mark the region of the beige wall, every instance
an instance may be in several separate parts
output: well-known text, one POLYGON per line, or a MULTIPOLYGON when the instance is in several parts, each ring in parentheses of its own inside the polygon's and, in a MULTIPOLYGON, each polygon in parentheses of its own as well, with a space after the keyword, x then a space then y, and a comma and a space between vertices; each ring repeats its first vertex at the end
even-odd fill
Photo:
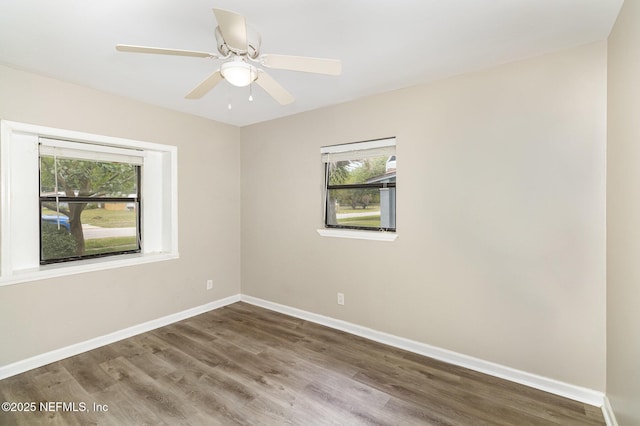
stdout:
POLYGON ((242 128, 242 293, 339 319, 555 379, 601 391, 605 390, 605 221, 606 43, 599 43, 449 79, 252 126, 242 128), (315 230, 321 226, 321 197, 322 175, 319 154, 320 146, 397 136, 398 172, 397 239, 394 243, 320 237, 315 230), (336 305, 336 292, 345 293, 345 306, 336 305))
POLYGON ((154 107, 71 84, 0 66, 0 119, 178 146, 179 174, 179 260, 170 261, 0 287, 0 366, 194 307, 240 292, 240 198, 240 172, 239 129, 207 120, 154 107), (214 290, 205 291, 206 279, 214 279, 214 290))
POLYGON ((608 42, 608 133, 607 164, 607 382, 607 393, 620 425, 640 425, 640 185, 640 83, 640 1, 625 1, 608 42))

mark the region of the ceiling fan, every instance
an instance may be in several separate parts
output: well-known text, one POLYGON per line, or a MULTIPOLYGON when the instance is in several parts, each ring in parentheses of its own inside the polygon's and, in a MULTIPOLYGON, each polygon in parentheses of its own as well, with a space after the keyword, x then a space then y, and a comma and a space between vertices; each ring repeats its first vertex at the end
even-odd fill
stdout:
POLYGON ((246 25, 245 17, 234 12, 213 8, 218 25, 215 30, 218 54, 198 51, 117 44, 116 49, 123 52, 158 54, 208 58, 225 60, 219 68, 205 79, 190 92, 186 95, 186 99, 199 99, 224 80, 237 87, 245 87, 254 82, 283 106, 294 102, 294 97, 275 80, 255 64, 268 68, 332 75, 341 75, 341 60, 331 59, 260 53, 261 36, 246 25))

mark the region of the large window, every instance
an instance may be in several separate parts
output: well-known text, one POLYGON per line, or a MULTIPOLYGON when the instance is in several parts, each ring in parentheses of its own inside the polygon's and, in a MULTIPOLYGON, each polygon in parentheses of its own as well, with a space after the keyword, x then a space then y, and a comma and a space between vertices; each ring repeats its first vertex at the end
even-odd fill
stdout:
POLYGON ((0 286, 47 278, 178 258, 177 183, 177 148, 173 146, 71 131, 6 121, 0 121, 0 286))
POLYGON ((39 172, 40 192, 40 264, 44 264, 127 253, 139 253, 141 246, 140 213, 140 171, 143 164, 142 151, 46 139, 41 138, 39 143, 40 163, 39 172))
POLYGON ((387 139, 323 147, 321 153, 325 171, 324 212, 324 228, 335 228, 378 231, 396 231, 396 167, 395 138, 387 139))

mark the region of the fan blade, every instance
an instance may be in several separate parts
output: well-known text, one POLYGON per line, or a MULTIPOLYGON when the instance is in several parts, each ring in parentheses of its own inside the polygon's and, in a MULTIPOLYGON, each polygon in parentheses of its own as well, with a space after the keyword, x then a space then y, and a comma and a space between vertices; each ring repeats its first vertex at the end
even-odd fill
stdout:
POLYGON ((295 100, 293 96, 277 82, 270 76, 263 71, 259 73, 258 78, 254 81, 262 88, 271 96, 278 102, 282 105, 286 105, 291 103, 295 100))
POLYGON ((259 59, 261 64, 268 68, 281 69, 313 73, 332 75, 341 75, 341 60, 319 58, 305 57, 284 55, 264 54, 259 59))
POLYGON ((183 56, 199 57, 208 58, 217 58, 217 56, 213 54, 206 52, 186 50, 160 48, 140 46, 132 45, 128 45, 118 44, 116 46, 116 50, 123 52, 141 53, 170 55, 183 56))
POLYGON ((212 89, 219 83, 223 80, 223 78, 219 69, 205 79, 188 94, 186 95, 185 99, 199 99, 212 89))
POLYGON ((244 17, 234 12, 214 8, 213 10, 221 32, 227 46, 233 50, 244 52, 248 51, 247 32, 246 21, 244 17))

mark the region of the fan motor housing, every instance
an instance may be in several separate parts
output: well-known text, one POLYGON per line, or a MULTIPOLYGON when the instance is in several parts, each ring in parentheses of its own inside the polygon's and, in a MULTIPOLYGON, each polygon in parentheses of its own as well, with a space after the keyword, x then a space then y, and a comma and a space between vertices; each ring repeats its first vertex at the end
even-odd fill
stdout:
POLYGON ((242 50, 228 46, 223 37, 220 28, 216 26, 215 35, 217 43, 217 49, 221 55, 226 56, 233 54, 241 56, 247 56, 252 59, 258 58, 261 42, 261 35, 247 26, 247 50, 242 50))

